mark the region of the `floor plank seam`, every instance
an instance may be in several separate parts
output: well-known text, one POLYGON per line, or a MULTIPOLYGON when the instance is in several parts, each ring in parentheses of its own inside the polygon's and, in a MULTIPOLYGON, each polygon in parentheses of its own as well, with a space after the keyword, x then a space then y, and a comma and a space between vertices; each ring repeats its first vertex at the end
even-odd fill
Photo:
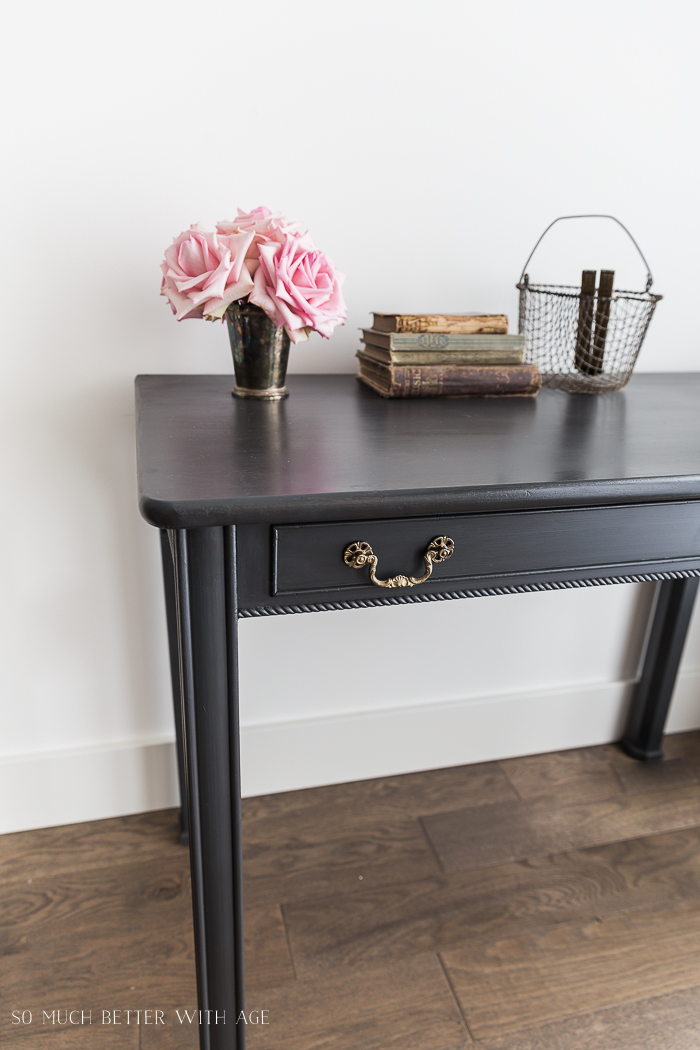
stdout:
POLYGON ((438 853, 423 823, 423 817, 418 816, 416 819, 419 825, 424 838, 429 848, 431 854, 435 860, 440 874, 446 874, 446 870, 438 853))
POLYGON ((449 989, 452 998, 470 1042, 476 1046, 476 1040, 475 1040, 465 1016, 455 992, 453 985, 448 973, 440 952, 436 952, 436 957, 440 966, 449 989))
POLYGON ((503 763, 499 761, 496 763, 497 767, 506 779, 509 785, 515 793, 516 797, 513 801, 525 801, 525 798, 518 789, 515 783, 508 774, 503 763))
POLYGON ((284 904, 280 903, 279 905, 286 941, 288 951, 293 974, 294 982, 298 981, 297 971, 290 939, 287 917, 286 917, 284 904))
MULTIPOLYGON (((615 761, 611 761, 610 766, 612 773, 620 785, 621 791, 624 796, 631 797, 635 794, 635 792, 628 790, 621 773, 615 761)), ((642 791, 638 791, 637 794, 643 793, 642 791)))

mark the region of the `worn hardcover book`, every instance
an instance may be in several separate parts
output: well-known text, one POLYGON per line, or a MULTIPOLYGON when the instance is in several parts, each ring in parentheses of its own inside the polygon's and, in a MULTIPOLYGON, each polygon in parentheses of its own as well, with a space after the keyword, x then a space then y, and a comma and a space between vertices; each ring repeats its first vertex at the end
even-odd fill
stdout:
POLYGON ((508 329, 508 318, 504 315, 463 314, 459 315, 429 314, 388 314, 374 312, 373 317, 373 328, 381 332, 407 333, 506 334, 508 329))
POLYGON ((524 349, 526 344, 525 336, 521 334, 477 333, 437 333, 433 332, 419 333, 391 333, 373 329, 362 329, 364 341, 386 349, 399 350, 418 350, 483 349, 491 350, 520 348, 524 349))
POLYGON ((469 350, 495 353, 500 351, 525 350, 526 340, 524 335, 516 334, 511 335, 505 334, 429 333, 388 333, 370 329, 362 329, 363 342, 392 351, 423 351, 427 354, 438 351, 469 350))
POLYGON ((447 351, 431 350, 388 350, 369 343, 363 342, 362 352, 368 357, 383 364, 404 365, 512 365, 523 364, 525 357, 525 351, 521 349, 495 351, 483 350, 451 350, 447 351))
POLYGON ((385 397, 485 396, 535 396, 541 385, 541 376, 536 365, 497 366, 425 366, 389 366, 376 362, 360 351, 357 355, 360 362, 359 378, 385 397))

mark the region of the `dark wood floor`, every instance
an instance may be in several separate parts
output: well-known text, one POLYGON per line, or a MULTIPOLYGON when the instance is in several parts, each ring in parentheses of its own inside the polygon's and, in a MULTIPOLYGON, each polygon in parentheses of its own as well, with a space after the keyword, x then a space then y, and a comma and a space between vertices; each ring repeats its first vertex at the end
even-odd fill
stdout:
MULTIPOLYGON (((665 762, 642 766, 611 747, 599 747, 250 799, 244 801, 248 1011, 266 1011, 267 1023, 247 1026, 251 1050, 624 1050, 687 1050, 700 1047, 700 732, 668 737, 665 762)), ((179 1023, 176 1011, 196 1006, 187 850, 177 844, 174 810, 5 836, 0 839, 0 1042, 23 1050, 116 1047, 177 1050, 197 1047, 197 1027, 179 1023), (93 1026, 50 1024, 51 1010, 91 1010, 93 1026), (129 1020, 125 1010, 163 1010, 165 1026, 129 1020), (101 1024, 103 1010, 122 1010, 120 1026, 101 1024), (32 1024, 12 1025, 12 1011, 32 1010, 32 1024)))

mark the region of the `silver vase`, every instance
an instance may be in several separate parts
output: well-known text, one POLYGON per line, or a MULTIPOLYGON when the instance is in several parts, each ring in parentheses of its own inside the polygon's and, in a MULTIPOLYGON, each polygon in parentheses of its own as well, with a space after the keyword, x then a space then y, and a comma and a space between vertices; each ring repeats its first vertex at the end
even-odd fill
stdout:
POLYGON ((266 400, 279 400, 289 395, 285 383, 290 342, 289 335, 283 327, 278 328, 262 309, 244 300, 231 303, 226 312, 226 320, 232 351, 236 383, 232 392, 236 397, 266 400))

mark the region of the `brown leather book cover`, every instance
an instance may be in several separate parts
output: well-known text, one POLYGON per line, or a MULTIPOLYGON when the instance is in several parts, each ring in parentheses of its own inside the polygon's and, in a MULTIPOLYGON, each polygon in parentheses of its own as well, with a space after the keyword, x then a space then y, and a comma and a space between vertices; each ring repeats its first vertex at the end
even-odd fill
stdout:
POLYGON ((508 318, 504 315, 486 315, 480 314, 458 315, 428 314, 388 314, 374 312, 373 317, 373 328, 381 332, 412 333, 475 334, 508 334, 508 318))
POLYGON ((385 366, 358 353, 360 364, 359 377, 384 397, 488 396, 535 396, 541 385, 541 375, 536 365, 492 366, 385 366))

